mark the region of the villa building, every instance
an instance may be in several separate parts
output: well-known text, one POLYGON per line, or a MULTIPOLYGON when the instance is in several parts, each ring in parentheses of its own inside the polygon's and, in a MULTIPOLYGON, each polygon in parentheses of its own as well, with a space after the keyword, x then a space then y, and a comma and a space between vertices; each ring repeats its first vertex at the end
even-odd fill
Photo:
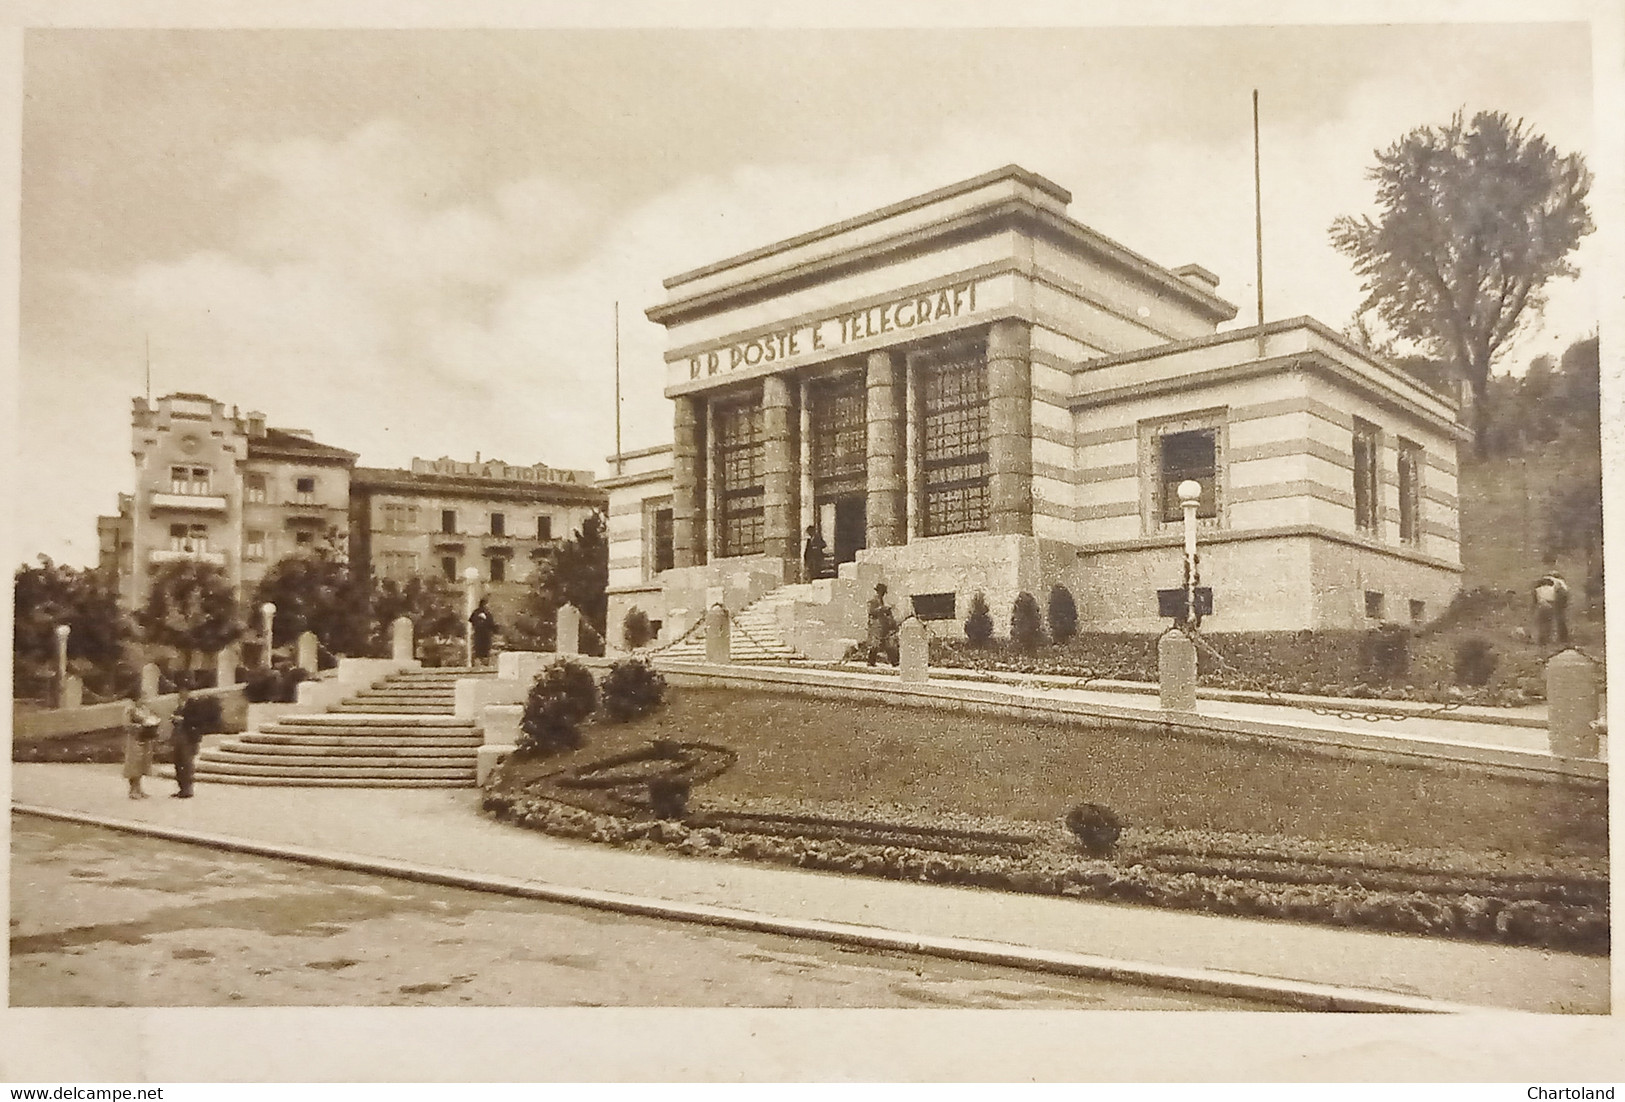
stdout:
POLYGON ((1202 582, 1214 589, 1213 631, 1349 627, 1441 613, 1458 587, 1457 444, 1468 438, 1455 401, 1362 351, 1319 322, 1302 317, 1220 332, 1238 311, 1217 294, 1217 277, 1195 263, 1166 269, 1068 217, 1069 193, 1049 180, 1013 166, 665 280, 667 299, 647 313, 668 332, 665 393, 674 404, 672 446, 610 457, 611 635, 634 605, 674 633, 719 600, 734 611, 800 577, 803 532, 819 529, 836 575, 793 594, 800 611, 785 623, 822 622, 826 635, 862 634, 862 599, 881 580, 901 607, 954 631, 973 593, 983 593, 1002 634, 1015 595, 1065 585, 1074 595, 1084 631, 1159 630, 1156 591, 1181 581, 1180 481, 1198 481, 1202 582))

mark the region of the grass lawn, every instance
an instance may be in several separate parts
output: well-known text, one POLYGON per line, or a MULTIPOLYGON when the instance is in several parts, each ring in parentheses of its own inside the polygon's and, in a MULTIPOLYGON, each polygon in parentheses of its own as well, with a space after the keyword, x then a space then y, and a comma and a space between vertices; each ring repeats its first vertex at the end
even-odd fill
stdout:
POLYGON ((900 707, 731 690, 673 689, 662 712, 625 725, 587 725, 585 748, 568 755, 537 760, 516 759, 504 773, 503 790, 521 789, 527 778, 662 738, 718 743, 739 754, 734 768, 700 788, 696 797, 891 806, 929 813, 1055 823, 1075 802, 1088 801, 1112 806, 1131 827, 1282 835, 1317 840, 1503 852, 1523 856, 1607 856, 1606 794, 1597 791, 1382 763, 1325 758, 1298 750, 1191 737, 1084 728, 900 707))

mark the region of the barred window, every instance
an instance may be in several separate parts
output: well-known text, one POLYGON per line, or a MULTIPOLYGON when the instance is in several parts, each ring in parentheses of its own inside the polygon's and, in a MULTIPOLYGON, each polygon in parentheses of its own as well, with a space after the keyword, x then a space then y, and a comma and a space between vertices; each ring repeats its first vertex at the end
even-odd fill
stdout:
POLYGON ((1353 488, 1356 530, 1376 535, 1379 531, 1379 482, 1378 473, 1380 428, 1356 417, 1353 432, 1353 455, 1354 461, 1353 488))
POLYGON ((1423 464, 1423 448, 1418 444, 1401 438, 1398 453, 1399 511, 1399 525, 1401 541, 1410 544, 1421 543, 1420 513, 1421 509, 1421 475, 1423 464))
POLYGON ((727 557, 760 553, 764 545, 763 490, 762 470, 764 445, 759 401, 753 396, 747 402, 717 403, 713 408, 717 481, 719 555, 727 557))
POLYGON ((820 482, 852 480, 861 481, 865 474, 867 440, 865 383, 861 374, 814 383, 809 389, 809 414, 813 475, 820 482))
POLYGON ((989 508, 988 479, 988 407, 984 343, 980 341, 923 354, 917 360, 922 428, 923 535, 930 536, 987 530, 989 508))

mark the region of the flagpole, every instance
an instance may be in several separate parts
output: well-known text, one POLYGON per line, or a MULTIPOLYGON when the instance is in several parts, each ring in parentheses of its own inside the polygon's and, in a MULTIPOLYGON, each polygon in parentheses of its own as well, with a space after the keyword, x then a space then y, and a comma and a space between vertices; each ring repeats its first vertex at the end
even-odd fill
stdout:
POLYGON ((1259 92, 1255 88, 1252 93, 1255 183, 1255 245, 1257 301, 1257 324, 1261 327, 1264 323, 1264 275, 1262 249, 1261 163, 1259 128, 1259 92))
POLYGON ((614 305, 614 358, 615 380, 615 418, 616 440, 616 475, 623 474, 622 445, 621 384, 619 330, 619 304, 617 299, 614 305))

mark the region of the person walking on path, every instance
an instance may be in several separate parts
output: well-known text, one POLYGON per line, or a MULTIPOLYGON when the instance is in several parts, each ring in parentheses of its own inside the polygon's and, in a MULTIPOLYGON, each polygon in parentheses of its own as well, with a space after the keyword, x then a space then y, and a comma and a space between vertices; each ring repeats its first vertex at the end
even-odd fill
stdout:
POLYGON ((803 553, 804 581, 811 582, 822 576, 827 547, 816 525, 809 525, 806 530, 806 540, 803 553))
POLYGON ((897 665, 899 655, 897 634, 898 625, 894 610, 884 601, 888 589, 883 582, 875 586, 874 596, 869 601, 866 639, 867 665, 874 666, 877 657, 884 656, 890 664, 897 665))
POLYGON ((1569 643, 1567 612, 1569 598, 1569 588, 1559 572, 1551 570, 1537 580, 1533 588, 1533 604, 1536 640, 1539 645, 1544 646, 1551 640, 1564 647, 1569 643))
POLYGON ((128 783, 128 798, 143 799, 149 795, 142 788, 142 780, 151 770, 154 750, 161 722, 146 700, 138 698, 131 701, 127 710, 125 724, 123 775, 128 783))
POLYGON ((476 608, 469 618, 472 640, 472 652, 475 665, 485 665, 489 661, 493 638, 497 630, 497 624, 487 605, 487 598, 481 598, 476 608))
POLYGON ((192 798, 196 757, 201 741, 201 726, 194 717, 188 690, 183 687, 180 691, 175 711, 171 720, 171 741, 178 792, 172 794, 172 798, 192 798))

